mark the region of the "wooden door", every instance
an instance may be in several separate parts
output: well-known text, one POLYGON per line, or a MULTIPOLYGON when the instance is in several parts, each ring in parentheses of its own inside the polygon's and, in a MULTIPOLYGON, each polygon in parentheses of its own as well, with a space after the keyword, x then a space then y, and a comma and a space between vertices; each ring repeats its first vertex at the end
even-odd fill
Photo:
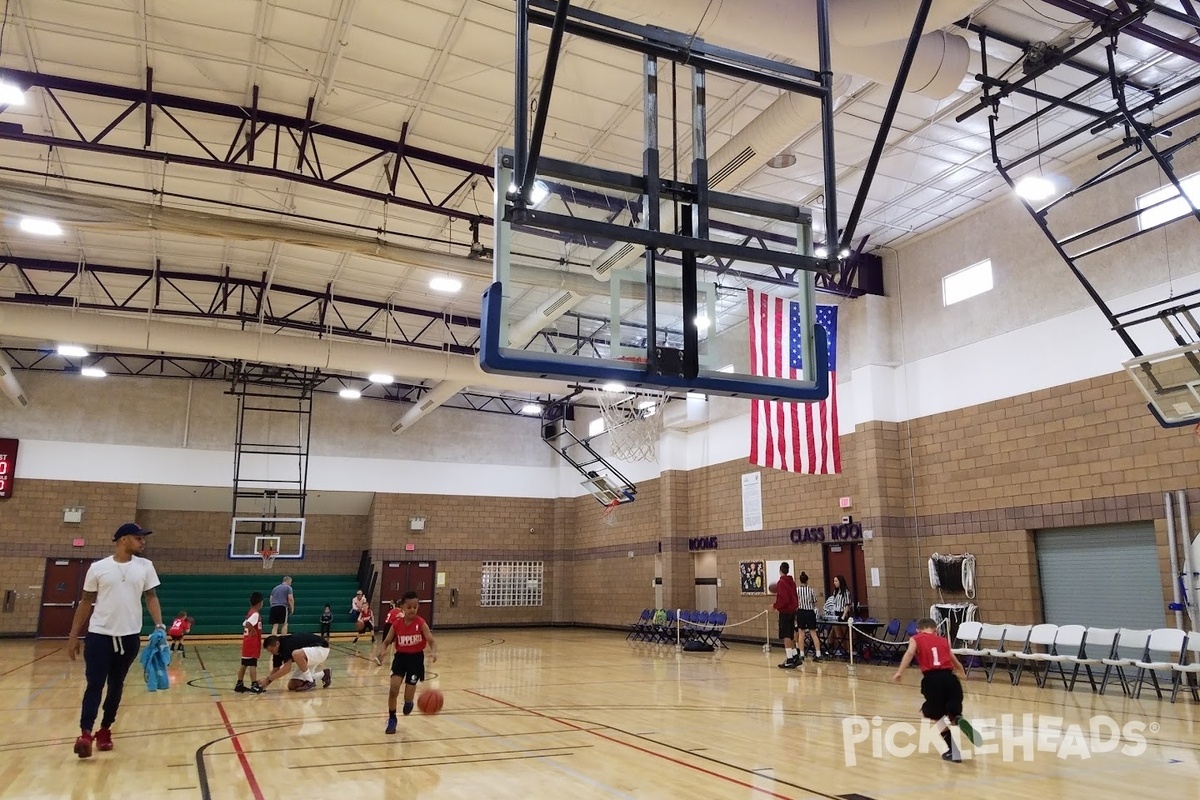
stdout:
POLYGON ((826 544, 824 555, 826 597, 832 591, 833 577, 838 576, 844 579, 853 603, 853 615, 859 617, 866 617, 869 610, 864 552, 860 542, 826 544))
POLYGON ((41 609, 39 617, 38 636, 45 638, 65 638, 69 636, 72 622, 78 603, 82 596, 83 585, 87 570, 94 559, 52 558, 46 560, 44 576, 41 609))
POLYGON ((393 599, 399 599, 408 591, 414 591, 418 594, 419 606, 418 614, 430 625, 433 620, 433 607, 436 572, 436 561, 388 561, 383 564, 379 599, 382 616, 381 620, 385 617, 393 599))

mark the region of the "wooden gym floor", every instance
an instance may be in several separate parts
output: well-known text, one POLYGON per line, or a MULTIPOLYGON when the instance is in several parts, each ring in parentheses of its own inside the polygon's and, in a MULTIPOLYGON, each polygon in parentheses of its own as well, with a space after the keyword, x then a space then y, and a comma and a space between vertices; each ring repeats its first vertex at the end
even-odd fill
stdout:
MULTIPOLYGON (((367 645, 335 641, 332 688, 297 694, 273 689, 260 696, 232 692, 238 657, 236 642, 196 643, 171 666, 172 689, 149 695, 135 663, 114 734, 116 749, 82 761, 72 754, 82 688, 82 663, 67 661, 62 641, 0 641, 0 798, 218 798, 566 798, 913 798, 941 790, 997 799, 1048 796, 1059 798, 1193 797, 1200 778, 1198 707, 1187 692, 1173 705, 1147 690, 1140 701, 1126 699, 1115 685, 1101 698, 1087 687, 1038 689, 1028 674, 1016 688, 1001 674, 989 685, 975 673, 967 687, 966 716, 978 721, 1010 714, 1059 730, 1077 722, 1086 736, 1092 719, 1103 714, 1120 726, 1144 723, 1145 746, 1123 739, 1127 751, 1093 752, 1085 739, 1044 734, 1043 745, 974 756, 960 764, 944 763, 936 751, 897 756, 883 746, 886 725, 919 722, 919 674, 913 669, 900 687, 890 683, 891 668, 859 665, 852 679, 844 662, 811 663, 791 673, 776 668, 783 651, 738 644, 714 656, 632 643, 617 633, 562 628, 438 633, 443 652, 428 681, 447 695, 442 714, 402 716, 399 735, 385 736, 387 670, 366 659, 367 645), (873 723, 881 755, 873 758, 870 739, 847 750, 843 729, 869 734, 873 723)), ((900 732, 898 746, 919 741, 900 732)))

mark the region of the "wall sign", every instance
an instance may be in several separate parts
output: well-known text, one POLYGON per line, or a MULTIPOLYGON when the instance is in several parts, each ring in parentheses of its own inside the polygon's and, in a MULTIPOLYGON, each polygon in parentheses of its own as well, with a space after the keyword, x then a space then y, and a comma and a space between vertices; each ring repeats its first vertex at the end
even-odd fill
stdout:
POLYGON ((697 551, 714 550, 718 548, 718 541, 716 536, 709 536, 707 537, 697 537, 689 538, 688 543, 688 547, 689 551, 697 551))
POLYGON ((15 439, 0 439, 0 498, 8 498, 12 497, 14 479, 16 468, 18 447, 19 441, 15 439))
POLYGON ((829 526, 818 526, 795 528, 789 531, 789 540, 794 544, 817 542, 858 541, 863 539, 863 531, 861 523, 855 522, 833 524, 829 526))

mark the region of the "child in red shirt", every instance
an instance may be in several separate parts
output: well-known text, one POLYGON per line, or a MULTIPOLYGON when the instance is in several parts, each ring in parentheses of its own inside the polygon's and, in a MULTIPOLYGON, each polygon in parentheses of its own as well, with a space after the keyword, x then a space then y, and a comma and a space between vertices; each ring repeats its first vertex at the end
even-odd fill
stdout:
POLYGON ((778 634, 784 645, 786 658, 784 662, 777 665, 783 669, 793 669, 803 664, 803 658, 795 645, 795 630, 796 616, 799 606, 796 582, 789 573, 790 569, 788 562, 782 562, 779 568, 781 574, 774 585, 776 598, 772 608, 779 613, 778 634))
POLYGON ((430 653, 430 662, 436 662, 436 644, 428 625, 417 615, 419 600, 416 592, 410 591, 405 593, 400 602, 400 615, 388 630, 377 656, 378 663, 390 643, 395 643, 388 703, 389 719, 384 733, 395 734, 397 726, 397 701, 401 684, 405 686, 403 713, 408 716, 412 711, 417 684, 425 679, 424 652, 428 645, 430 653))
POLYGON ((168 632, 168 636, 171 641, 170 650, 174 651, 177 646, 182 656, 186 657, 183 639, 185 635, 189 632, 194 620, 188 616, 187 610, 181 610, 177 616, 172 622, 168 632))
POLYGON ((948 747, 942 758, 949 761, 960 762, 961 756, 949 730, 949 725, 957 725, 973 740, 977 737, 968 721, 962 717, 963 691, 959 678, 965 679, 965 670, 953 653, 948 640, 938 634, 936 621, 925 617, 917 623, 917 632, 909 641, 908 647, 893 678, 893 682, 900 683, 906 670, 915 658, 922 673, 921 691, 925 699, 922 709, 923 716, 935 722, 948 747))
POLYGON ((257 681, 257 664, 262 648, 261 608, 263 604, 263 595, 259 592, 253 592, 250 597, 250 608, 243 623, 243 636, 241 648, 241 664, 238 672, 234 691, 240 693, 249 692, 259 694, 265 691, 257 681), (248 668, 252 682, 249 688, 244 685, 243 679, 248 668))

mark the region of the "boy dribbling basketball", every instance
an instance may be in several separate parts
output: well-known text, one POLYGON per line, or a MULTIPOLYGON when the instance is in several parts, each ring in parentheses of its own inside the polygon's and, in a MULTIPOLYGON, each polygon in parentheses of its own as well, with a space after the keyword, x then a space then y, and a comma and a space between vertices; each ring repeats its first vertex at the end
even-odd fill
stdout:
POLYGON ((961 755, 949 729, 949 725, 957 725, 974 741, 975 735, 969 723, 962 717, 963 691, 959 678, 965 678, 965 670, 951 650, 949 641, 937 633, 937 626, 933 619, 924 618, 917 623, 917 632, 909 641, 908 647, 893 678, 893 682, 900 683, 906 670, 915 658, 922 673, 921 691, 925 699, 921 715, 935 723, 949 749, 941 756, 945 761, 961 762, 961 755))
POLYGON ((401 684, 405 686, 403 714, 408 715, 412 712, 417 684, 425 679, 424 652, 428 646, 431 663, 436 661, 436 643, 427 624, 417 615, 419 600, 416 592, 411 591, 404 593, 400 603, 400 615, 388 630, 375 660, 380 663, 389 643, 395 643, 388 702, 389 719, 384 733, 395 734, 397 726, 397 702, 401 684))

